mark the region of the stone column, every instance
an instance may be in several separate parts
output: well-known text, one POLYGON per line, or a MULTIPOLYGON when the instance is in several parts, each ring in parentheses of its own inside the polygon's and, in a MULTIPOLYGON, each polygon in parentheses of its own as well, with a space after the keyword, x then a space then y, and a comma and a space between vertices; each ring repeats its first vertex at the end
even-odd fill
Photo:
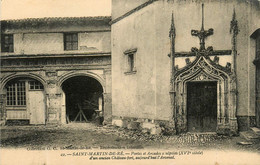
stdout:
POLYGON ((63 89, 60 89, 61 91, 60 103, 61 105, 61 116, 60 114, 61 120, 60 118, 61 124, 66 124, 66 95, 65 94, 62 90, 63 89))
POLYGON ((107 124, 112 122, 112 97, 111 93, 105 93, 103 94, 104 100, 104 123, 107 124))
POLYGON ((112 88, 111 69, 106 69, 105 71, 104 69, 105 83, 106 83, 105 86, 106 91, 103 93, 104 107, 103 106, 104 114, 104 124, 111 124, 112 122, 112 96, 111 92, 112 88))
MULTIPOLYGON (((6 94, 4 93, 0 93, 0 121, 4 121, 5 123, 6 119, 6 108, 5 110, 6 104, 6 94)), ((2 122, 1 123, 2 125, 2 122)))
POLYGON ((232 109, 230 109, 230 120, 229 118, 230 124, 230 131, 235 134, 237 133, 238 127, 236 115, 237 103, 238 100, 237 95, 237 36, 239 32, 238 22, 236 18, 236 14, 235 9, 234 7, 231 23, 230 21, 230 32, 232 36, 232 41, 231 39, 232 47, 232 62, 231 69, 232 73, 230 83, 230 89, 231 87, 230 93, 231 97, 230 101, 232 102, 228 103, 232 105, 232 109))
POLYGON ((232 105, 230 109, 229 107, 230 112, 230 116, 229 121, 231 134, 237 134, 238 130, 238 126, 236 114, 237 106, 237 96, 236 81, 236 77, 233 77, 230 82, 230 88, 231 86, 230 95, 230 103, 228 104, 232 105))
POLYGON ((48 78, 47 82, 47 86, 45 90, 46 94, 46 109, 47 123, 45 124, 60 124, 61 122, 61 118, 62 114, 61 113, 62 95, 60 88, 57 84, 57 72, 55 71, 46 71, 46 75, 48 78))

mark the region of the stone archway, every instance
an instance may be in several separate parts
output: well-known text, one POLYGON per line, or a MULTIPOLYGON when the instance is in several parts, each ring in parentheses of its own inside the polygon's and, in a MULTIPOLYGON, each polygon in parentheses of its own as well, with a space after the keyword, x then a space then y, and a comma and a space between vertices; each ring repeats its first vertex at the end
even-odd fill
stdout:
POLYGON ((176 73, 174 79, 176 95, 175 94, 174 117, 175 121, 176 129, 178 133, 182 132, 186 132, 188 130, 187 115, 187 109, 188 111, 187 102, 187 93, 189 93, 187 90, 187 84, 193 82, 216 82, 217 107, 216 132, 226 133, 233 132, 237 132, 237 128, 236 111, 236 102, 235 95, 236 87, 234 82, 234 78, 232 78, 232 72, 228 69, 216 64, 212 61, 211 61, 209 57, 201 55, 198 55, 194 61, 189 65, 176 73))
POLYGON ((36 80, 40 82, 41 82, 41 85, 42 83, 45 89, 47 85, 45 79, 41 76, 36 74, 30 73, 26 74, 28 73, 14 73, 3 77, 1 81, 1 86, 0 88, 2 91, 8 81, 12 80, 12 79, 24 77, 31 78, 36 80))
POLYGON ((58 86, 61 86, 63 82, 70 78, 77 76, 85 76, 90 77, 98 81, 101 85, 103 89, 103 93, 106 93, 105 81, 103 77, 99 75, 92 72, 86 71, 88 72, 84 71, 72 71, 67 73, 66 73, 61 76, 60 77, 57 81, 58 82, 58 86))
POLYGON ((103 104, 103 87, 101 83, 96 79, 92 77, 84 75, 73 75, 75 76, 70 76, 65 79, 62 82, 61 87, 63 92, 62 109, 62 116, 61 114, 62 119, 62 123, 77 122, 88 122, 96 120, 98 118, 103 118, 103 112, 104 108, 103 104))

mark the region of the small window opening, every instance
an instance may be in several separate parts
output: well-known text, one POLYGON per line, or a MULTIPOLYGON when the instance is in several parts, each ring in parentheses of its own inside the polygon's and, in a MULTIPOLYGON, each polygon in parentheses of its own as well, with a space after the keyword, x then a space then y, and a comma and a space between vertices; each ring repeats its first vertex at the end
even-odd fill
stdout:
POLYGON ((2 37, 1 40, 1 51, 4 52, 14 52, 13 39, 13 34, 4 34, 0 37, 2 37))
POLYGON ((43 90, 43 86, 40 82, 36 81, 31 81, 29 82, 30 90, 43 90))
POLYGON ((78 34, 76 33, 65 33, 64 36, 64 50, 78 50, 78 34))
POLYGON ((137 49, 131 49, 124 52, 124 53, 126 57, 127 61, 126 59, 127 62, 126 63, 126 70, 125 74, 131 74, 136 73, 136 53, 137 49))

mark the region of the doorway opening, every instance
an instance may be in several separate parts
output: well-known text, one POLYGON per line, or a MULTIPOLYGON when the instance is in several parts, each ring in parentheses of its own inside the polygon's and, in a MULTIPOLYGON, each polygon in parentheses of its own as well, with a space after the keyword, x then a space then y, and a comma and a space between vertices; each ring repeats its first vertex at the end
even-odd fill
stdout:
POLYGON ((62 85, 62 88, 65 94, 65 108, 66 116, 65 114, 66 122, 66 123, 75 122, 88 122, 93 121, 99 117, 102 116, 103 112, 103 89, 101 84, 95 79, 90 77, 84 76, 76 76, 66 80, 62 85))
POLYGON ((187 85, 187 124, 188 132, 216 132, 217 126, 217 82, 213 81, 212 82, 208 81, 210 82, 188 82, 187 85))

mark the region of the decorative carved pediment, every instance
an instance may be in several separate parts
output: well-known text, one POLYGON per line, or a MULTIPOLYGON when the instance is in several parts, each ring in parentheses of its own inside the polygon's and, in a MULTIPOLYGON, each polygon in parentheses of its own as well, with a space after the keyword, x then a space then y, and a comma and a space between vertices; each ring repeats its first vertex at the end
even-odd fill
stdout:
POLYGON ((215 79, 209 76, 209 75, 204 72, 200 72, 193 80, 194 81, 212 81, 215 79))
POLYGON ((231 74, 228 69, 225 68, 217 64, 216 64, 207 57, 203 56, 197 56, 197 58, 190 64, 184 68, 178 71, 175 75, 175 81, 185 81, 188 79, 199 80, 203 81, 204 80, 217 80, 221 79, 226 78, 231 74))

